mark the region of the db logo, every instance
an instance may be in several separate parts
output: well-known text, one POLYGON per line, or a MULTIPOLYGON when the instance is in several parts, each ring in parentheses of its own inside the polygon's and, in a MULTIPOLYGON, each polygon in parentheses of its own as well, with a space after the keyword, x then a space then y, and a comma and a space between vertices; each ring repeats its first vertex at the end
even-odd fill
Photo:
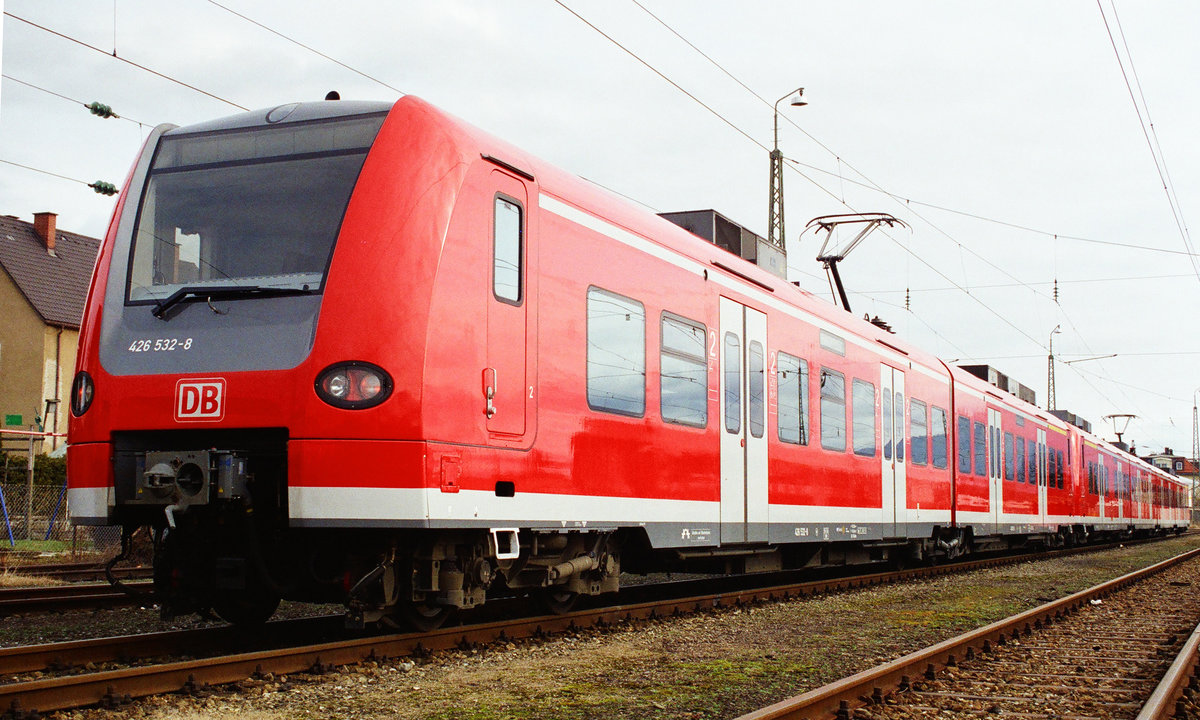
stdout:
POLYGON ((174 414, 177 421, 218 421, 223 418, 225 402, 225 380, 220 378, 213 379, 181 380, 177 383, 174 414))

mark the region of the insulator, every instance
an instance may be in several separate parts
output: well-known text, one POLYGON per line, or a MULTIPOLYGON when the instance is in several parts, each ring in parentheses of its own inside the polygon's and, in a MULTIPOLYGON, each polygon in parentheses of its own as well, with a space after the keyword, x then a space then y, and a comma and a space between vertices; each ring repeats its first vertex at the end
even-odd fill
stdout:
POLYGON ((119 117, 113 112, 111 107, 98 101, 94 101, 85 107, 93 114, 102 118, 115 118, 119 117))
POLYGON ((110 183, 102 181, 97 181, 88 185, 90 187, 97 193, 102 195, 111 196, 117 194, 118 190, 116 186, 110 183))

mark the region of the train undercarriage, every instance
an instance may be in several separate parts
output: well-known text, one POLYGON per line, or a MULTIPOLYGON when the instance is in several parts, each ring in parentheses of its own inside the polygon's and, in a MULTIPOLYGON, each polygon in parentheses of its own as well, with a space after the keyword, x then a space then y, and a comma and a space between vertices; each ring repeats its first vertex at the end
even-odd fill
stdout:
POLYGON ((473 609, 499 597, 527 595, 551 612, 568 611, 580 597, 618 591, 622 572, 744 573, 879 563, 899 565, 950 561, 967 554, 1065 547, 1134 536, 1133 527, 1099 528, 1082 525, 1062 526, 1056 532, 974 536, 969 528, 938 527, 929 537, 850 542, 821 542, 667 550, 654 550, 641 528, 471 528, 451 529, 289 528, 283 490, 285 478, 274 443, 266 442, 247 452, 190 449, 170 452, 130 449, 118 453, 118 501, 119 520, 125 527, 124 549, 128 553, 135 533, 147 527, 154 546, 154 594, 164 616, 213 613, 234 624, 253 625, 269 619, 282 600, 345 605, 348 626, 382 625, 430 630, 456 611, 473 609))

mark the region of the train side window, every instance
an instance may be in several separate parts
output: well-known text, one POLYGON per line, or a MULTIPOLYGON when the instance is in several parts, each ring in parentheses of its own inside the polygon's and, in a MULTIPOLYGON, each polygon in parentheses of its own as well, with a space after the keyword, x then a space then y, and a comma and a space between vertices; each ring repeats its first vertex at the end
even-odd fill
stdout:
POLYGON ((911 398, 909 411, 910 417, 910 459, 913 464, 924 465, 928 463, 928 434, 927 407, 925 403, 911 398))
POLYGON ((1004 479, 1008 481, 1014 481, 1014 439, 1011 432, 1004 432, 1004 479))
POLYGON ((807 445, 808 389, 808 366, 806 360, 781 352, 777 356, 777 374, 779 398, 778 403, 778 433, 780 441, 793 444, 807 445))
POLYGON ((892 455, 893 441, 892 436, 893 428, 892 405, 891 393, 885 390, 881 395, 881 411, 883 446, 883 457, 887 460, 892 460, 892 455))
POLYGON ((821 443, 823 448, 836 451, 846 451, 846 397, 844 376, 840 372, 822 368, 820 377, 821 393, 821 443))
POLYGON ((591 286, 587 293, 587 398, 589 406, 595 410, 631 416, 642 417, 645 411, 645 309, 641 302, 591 286))
POLYGON ((1038 485, 1038 444, 1031 437, 1030 442, 1030 476, 1028 476, 1028 481, 1030 481, 1030 485, 1038 485))
POLYGON ((894 395, 893 410, 895 446, 894 447, 896 460, 902 463, 905 459, 904 444, 905 432, 904 407, 904 395, 897 391, 894 395))
POLYGON ((763 438, 765 428, 765 372, 764 351, 761 343, 752 340, 749 344, 748 392, 749 414, 749 428, 752 436, 756 438, 763 438))
POLYGON ((497 194, 494 207, 493 246, 494 253, 493 274, 493 292, 497 300, 519 306, 522 300, 523 272, 522 254, 523 236, 522 207, 516 200, 497 194))
POLYGON ((852 418, 853 426, 853 441, 854 453, 861 456, 875 457, 876 451, 876 424, 875 385, 859 379, 853 379, 853 414, 852 418))
POLYGON ((986 440, 987 427, 981 422, 974 422, 974 457, 975 475, 982 477, 988 477, 987 465, 986 440))
POLYGON ((960 415, 958 418, 958 440, 957 444, 958 452, 958 472, 961 474, 970 474, 972 469, 971 458, 971 423, 969 418, 960 415))
POLYGON ((945 410, 936 406, 931 406, 931 462, 934 468, 945 469, 948 465, 948 450, 947 443, 948 423, 947 414, 945 410))
POLYGON ((1057 457, 1057 471, 1055 475, 1057 489, 1064 489, 1064 458, 1061 450, 1055 450, 1057 457))
POLYGON ((726 431, 732 434, 737 434, 741 432, 741 421, 742 417, 741 402, 741 367, 742 353, 738 336, 731 332, 727 332, 724 339, 725 367, 725 423, 726 431))
POLYGON ((1049 465, 1046 485, 1053 488, 1056 484, 1054 479, 1057 471, 1057 456, 1056 451, 1052 449, 1048 449, 1048 456, 1049 465))
POLYGON ((1024 484, 1026 476, 1025 453, 1025 439, 1019 435, 1015 437, 1015 448, 1016 482, 1024 484))
POLYGON ((705 350, 707 331, 704 325, 675 315, 664 313, 661 320, 660 391, 660 408, 663 421, 703 428, 707 426, 708 392, 707 360, 705 350))

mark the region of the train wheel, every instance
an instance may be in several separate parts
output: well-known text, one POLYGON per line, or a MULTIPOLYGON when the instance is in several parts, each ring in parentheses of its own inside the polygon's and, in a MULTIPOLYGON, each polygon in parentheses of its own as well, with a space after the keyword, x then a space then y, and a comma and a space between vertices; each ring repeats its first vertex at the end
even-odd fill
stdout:
POLYGON ((442 626, 453 613, 454 608, 424 603, 402 603, 398 608, 398 613, 408 626, 420 632, 429 632, 442 626))
POLYGON ((572 610, 580 598, 579 593, 571 591, 558 587, 539 588, 534 594, 534 598, 538 605, 553 614, 559 615, 564 614, 572 610))
POLYGON ((280 602, 280 598, 276 595, 263 594, 265 595, 240 595, 223 598, 219 601, 213 603, 212 609, 220 618, 236 626, 253 626, 262 625, 274 614, 280 602))

